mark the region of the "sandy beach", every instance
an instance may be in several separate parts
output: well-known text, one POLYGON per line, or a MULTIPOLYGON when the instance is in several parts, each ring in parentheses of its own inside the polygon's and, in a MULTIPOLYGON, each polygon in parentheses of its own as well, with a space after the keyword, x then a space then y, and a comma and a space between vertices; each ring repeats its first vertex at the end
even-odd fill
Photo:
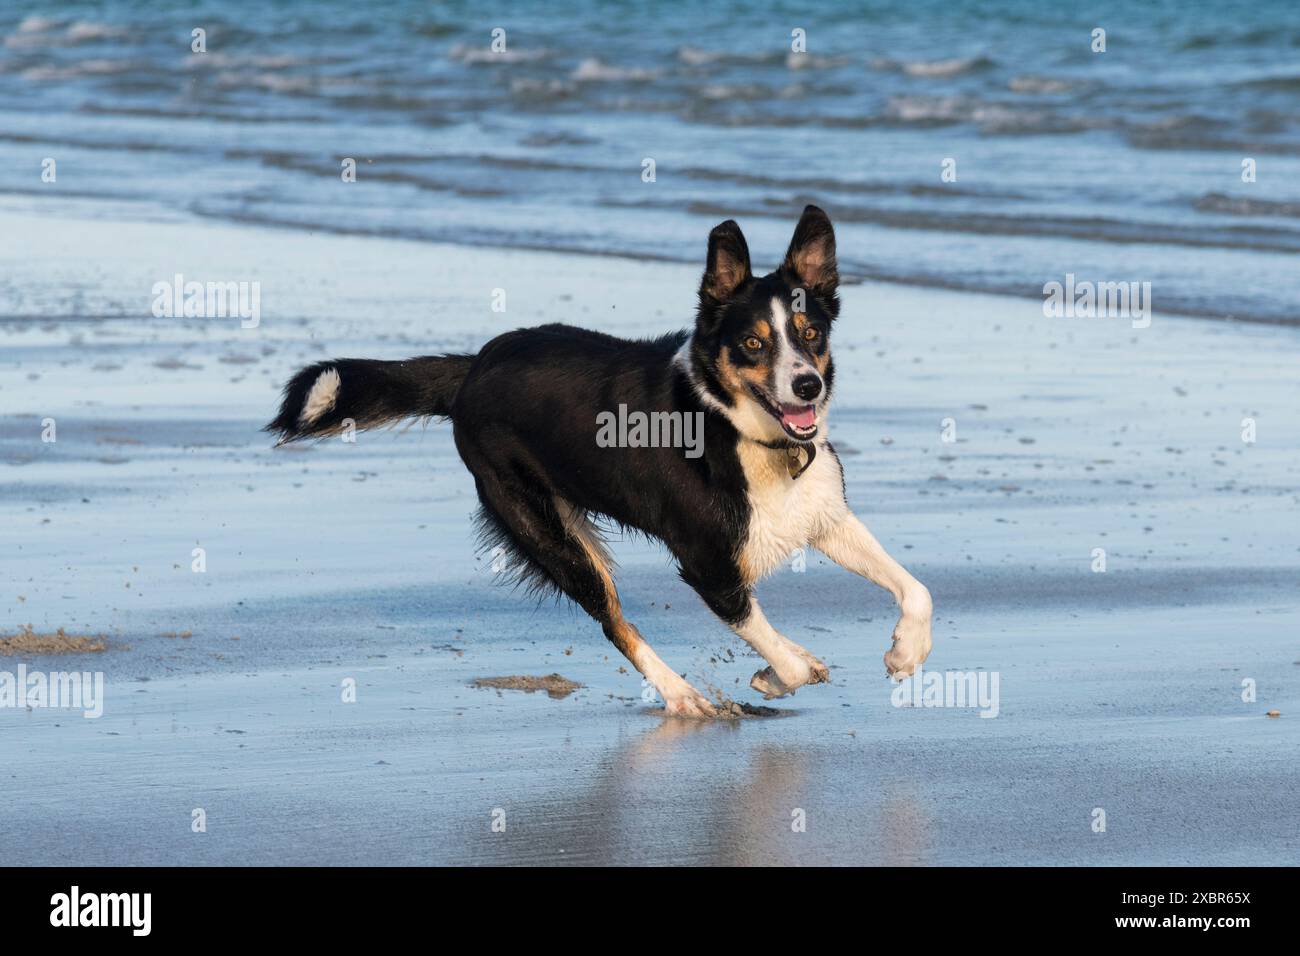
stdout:
MULTIPOLYGON (((896 706, 881 661, 895 617, 889 596, 812 553, 759 588, 772 623, 829 663, 833 682, 773 703, 778 715, 702 723, 664 719, 594 623, 570 607, 535 604, 497 585, 471 534, 475 492, 443 424, 277 450, 262 432, 284 379, 303 363, 336 356, 396 357, 475 348, 503 330, 558 320, 636 337, 688 325, 700 266, 302 232, 203 220, 156 207, 3 196, 0 288, 0 638, 22 628, 104 638, 98 653, 0 656, 0 671, 103 671, 103 716, 46 708, 0 708, 0 857, 13 864, 681 863, 1294 865, 1299 858, 1300 601, 1297 328, 1156 314, 1143 330, 1122 319, 1046 318, 1038 301, 870 282, 843 288, 831 436, 843 458, 850 504, 935 597, 934 671, 998 674, 1000 702, 992 720, 970 707, 896 706), (170 275, 261 282, 261 322, 151 316, 150 286, 170 275), (564 696, 471 686, 475 679, 557 673, 584 686, 564 696), (493 289, 507 290, 506 312, 492 311, 493 289)), ((625 609, 665 660, 700 686, 757 705, 747 683, 757 661, 676 577, 665 552, 640 540, 614 541, 625 609)))

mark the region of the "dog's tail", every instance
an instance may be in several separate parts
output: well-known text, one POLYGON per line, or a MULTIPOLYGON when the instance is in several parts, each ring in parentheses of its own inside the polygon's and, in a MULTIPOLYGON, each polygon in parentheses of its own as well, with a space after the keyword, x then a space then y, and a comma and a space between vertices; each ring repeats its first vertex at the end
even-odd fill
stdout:
POLYGON ((417 357, 400 362, 365 359, 341 359, 320 362, 300 370, 286 384, 279 413, 263 430, 279 435, 279 444, 306 438, 318 438, 342 432, 348 426, 365 429, 412 417, 449 417, 455 397, 475 356, 462 354, 417 357))

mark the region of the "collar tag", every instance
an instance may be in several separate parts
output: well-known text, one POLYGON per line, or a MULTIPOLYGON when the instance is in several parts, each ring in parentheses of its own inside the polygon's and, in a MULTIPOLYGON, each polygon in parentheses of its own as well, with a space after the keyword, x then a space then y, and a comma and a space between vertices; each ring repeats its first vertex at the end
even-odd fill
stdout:
POLYGON ((812 445, 803 446, 793 445, 786 448, 786 463, 788 472, 792 480, 797 480, 811 465, 816 455, 816 448, 812 445), (807 461, 802 460, 805 450, 807 455, 807 461))

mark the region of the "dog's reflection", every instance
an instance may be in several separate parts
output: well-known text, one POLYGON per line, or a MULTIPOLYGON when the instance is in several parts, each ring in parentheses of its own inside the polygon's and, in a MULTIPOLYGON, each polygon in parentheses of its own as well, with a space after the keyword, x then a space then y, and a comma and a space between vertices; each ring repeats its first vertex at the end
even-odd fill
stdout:
POLYGON ((910 781, 895 779, 897 761, 883 750, 877 752, 852 744, 781 744, 781 722, 799 718, 787 711, 783 716, 707 721, 662 718, 609 749, 589 778, 574 789, 531 794, 527 804, 511 804, 507 832, 486 833, 481 816, 466 822, 462 852, 468 861, 483 864, 546 863, 756 866, 771 865, 913 865, 928 861, 929 812, 910 781))

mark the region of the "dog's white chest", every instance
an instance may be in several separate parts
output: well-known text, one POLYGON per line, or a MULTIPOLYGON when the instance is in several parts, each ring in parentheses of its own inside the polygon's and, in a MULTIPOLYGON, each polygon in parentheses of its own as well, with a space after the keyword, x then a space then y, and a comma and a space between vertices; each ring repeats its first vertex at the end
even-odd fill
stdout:
POLYGON ((737 449, 748 485, 748 496, 751 512, 746 539, 740 555, 740 565, 749 584, 774 570, 842 516, 845 510, 841 472, 836 458, 823 446, 813 461, 797 479, 791 477, 783 453, 749 441, 742 441, 737 449))

